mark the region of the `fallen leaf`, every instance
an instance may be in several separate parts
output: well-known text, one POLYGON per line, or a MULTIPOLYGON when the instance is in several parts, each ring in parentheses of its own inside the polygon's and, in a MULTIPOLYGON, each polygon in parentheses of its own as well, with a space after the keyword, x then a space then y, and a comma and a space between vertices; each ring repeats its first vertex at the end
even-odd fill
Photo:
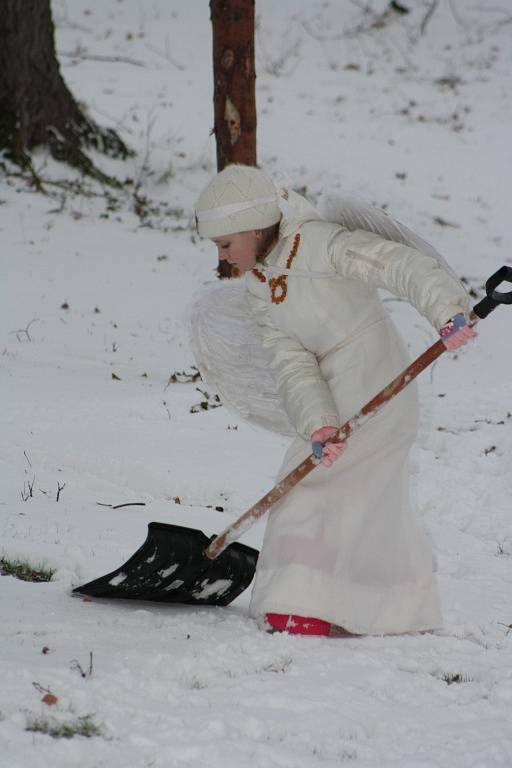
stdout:
POLYGON ((44 703, 49 706, 52 706, 58 703, 58 697, 51 693, 46 693, 41 700, 44 703))

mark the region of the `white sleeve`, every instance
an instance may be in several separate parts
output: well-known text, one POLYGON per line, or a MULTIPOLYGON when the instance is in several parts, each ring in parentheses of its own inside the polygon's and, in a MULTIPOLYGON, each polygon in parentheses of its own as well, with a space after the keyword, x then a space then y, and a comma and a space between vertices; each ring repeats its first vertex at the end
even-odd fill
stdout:
POLYGON ((298 340, 280 330, 270 321, 268 300, 251 290, 252 275, 245 279, 248 287, 248 300, 259 329, 264 347, 270 351, 272 360, 271 367, 276 378, 278 390, 288 417, 299 435, 306 440, 310 439, 312 433, 323 426, 340 427, 338 412, 328 385, 322 375, 315 355, 303 347, 298 340))
POLYGON ((331 268, 344 277, 359 279, 376 287, 385 288, 395 295, 407 299, 438 330, 456 314, 469 312, 470 306, 470 298, 461 283, 445 270, 438 261, 408 246, 384 239, 378 235, 362 230, 350 232, 340 226, 331 236, 327 244, 327 257, 331 268))

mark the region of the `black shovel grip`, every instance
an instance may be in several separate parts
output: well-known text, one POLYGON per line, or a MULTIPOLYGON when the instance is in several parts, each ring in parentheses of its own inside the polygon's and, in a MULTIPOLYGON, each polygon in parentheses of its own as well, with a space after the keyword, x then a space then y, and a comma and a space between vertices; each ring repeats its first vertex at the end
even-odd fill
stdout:
POLYGON ((499 304, 512 304, 512 290, 507 292, 497 291, 496 288, 504 281, 512 283, 512 267, 507 266, 503 266, 486 281, 486 292, 487 296, 479 302, 473 308, 473 312, 481 319, 487 317, 499 304))

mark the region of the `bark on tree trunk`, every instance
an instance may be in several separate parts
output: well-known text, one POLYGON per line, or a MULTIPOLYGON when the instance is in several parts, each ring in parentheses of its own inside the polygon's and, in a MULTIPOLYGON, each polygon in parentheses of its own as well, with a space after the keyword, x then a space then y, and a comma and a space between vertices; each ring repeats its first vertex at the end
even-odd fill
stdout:
POLYGON ((43 144, 48 144, 54 157, 80 168, 84 172, 111 184, 114 180, 100 172, 82 151, 80 147, 91 147, 112 156, 125 158, 130 152, 118 135, 110 129, 101 129, 81 111, 62 78, 55 52, 54 29, 49 0, 2 0, 2 11, 0 15, 0 148, 5 150, 9 158, 21 165, 31 165, 26 151, 43 144))
MULTIPOLYGON (((214 132, 216 137, 217 157, 217 170, 221 170, 230 163, 241 163, 249 165, 256 165, 256 124, 254 35, 255 29, 255 0, 210 0, 210 4, 213 38, 214 108, 214 132)), ((238 274, 224 261, 220 261, 217 274, 221 277, 234 277, 238 274)))

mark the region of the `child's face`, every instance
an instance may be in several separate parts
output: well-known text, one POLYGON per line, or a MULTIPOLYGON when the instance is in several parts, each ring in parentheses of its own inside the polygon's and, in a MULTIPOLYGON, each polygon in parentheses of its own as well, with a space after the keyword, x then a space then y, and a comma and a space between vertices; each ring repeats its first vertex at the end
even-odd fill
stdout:
POLYGON ((255 266, 258 253, 258 249, 260 240, 255 230, 244 232, 236 233, 220 237, 212 238, 212 240, 218 249, 219 259, 227 261, 242 273, 249 271, 255 266))

